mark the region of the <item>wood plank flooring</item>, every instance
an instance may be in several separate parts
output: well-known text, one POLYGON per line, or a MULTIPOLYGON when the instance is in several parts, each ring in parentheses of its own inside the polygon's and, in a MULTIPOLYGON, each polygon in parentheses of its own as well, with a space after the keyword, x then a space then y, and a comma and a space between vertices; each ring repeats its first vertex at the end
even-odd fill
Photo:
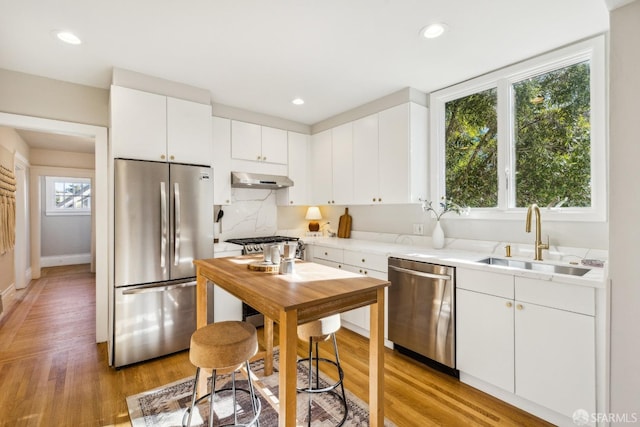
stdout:
MULTIPOLYGON (((88 265, 43 269, 43 275, 25 290, 17 292, 16 301, 0 322, 0 426, 14 427, 27 426, 130 426, 125 397, 195 374, 186 351, 116 370, 108 366, 106 343, 95 344, 95 282, 88 265)), ((385 415, 400 427, 429 426, 536 426, 550 425, 541 420, 388 349, 385 354, 385 415)), ((343 329, 338 335, 340 356, 344 367, 346 387, 366 402, 368 394, 368 343, 365 338, 343 329)), ((307 352, 304 343, 298 342, 301 354, 307 352)), ((323 346, 325 352, 331 347, 323 346)))

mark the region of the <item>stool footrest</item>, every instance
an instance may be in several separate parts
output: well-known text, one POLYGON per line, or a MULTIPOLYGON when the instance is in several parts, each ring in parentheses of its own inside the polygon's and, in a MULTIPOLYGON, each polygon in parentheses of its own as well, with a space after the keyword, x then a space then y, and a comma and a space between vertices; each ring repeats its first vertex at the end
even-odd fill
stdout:
MULTIPOLYGON (((334 361, 329 359, 323 358, 312 358, 312 361, 315 361, 317 363, 320 361, 328 363, 334 365, 337 369, 339 373, 339 380, 336 382, 324 388, 313 388, 311 379, 309 379, 309 388, 297 388, 297 392, 316 393, 321 393, 328 392, 333 390, 342 384, 344 377, 344 373, 341 367, 334 361)), ((297 363, 309 363, 309 357, 304 359, 298 359, 297 363)))

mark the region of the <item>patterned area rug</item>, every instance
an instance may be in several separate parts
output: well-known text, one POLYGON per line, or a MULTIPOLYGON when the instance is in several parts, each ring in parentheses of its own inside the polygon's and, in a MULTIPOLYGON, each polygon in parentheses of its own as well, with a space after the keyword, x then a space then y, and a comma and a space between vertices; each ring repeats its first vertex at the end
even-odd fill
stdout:
MULTIPOLYGON (((133 427, 177 427, 182 425, 185 408, 189 407, 194 380, 194 376, 161 387, 132 396, 127 397, 130 418, 133 427)), ((267 377, 263 375, 263 360, 251 364, 252 373, 258 378, 253 381, 261 401, 262 409, 259 419, 260 427, 274 427, 278 425, 278 415, 274 406, 277 402, 278 392, 278 353, 276 348, 273 374, 267 377)), ((323 393, 318 396, 314 396, 312 402, 312 427, 335 426, 342 418, 344 411, 341 401, 332 393, 323 393)), ((362 427, 369 426, 369 416, 368 405, 346 389, 347 402, 349 409, 345 427, 362 427)), ((216 396, 214 403, 214 425, 233 424, 233 411, 231 395, 223 393, 221 399, 216 396)), ((252 417, 252 409, 248 394, 240 392, 237 402, 239 423, 248 422, 252 417)), ((207 398, 197 406, 192 418, 192 426, 208 426, 209 404, 207 398)), ((308 394, 298 392, 298 426, 307 426, 308 394)), ((216 390, 231 384, 231 375, 217 377, 216 390)), ((236 373, 236 388, 248 389, 247 382, 243 374, 236 373)), ((321 372, 320 379, 321 386, 326 386, 333 381, 321 372)), ((306 369, 298 363, 298 378, 306 378, 306 369)), ((396 427, 391 421, 385 420, 385 427, 396 427)))

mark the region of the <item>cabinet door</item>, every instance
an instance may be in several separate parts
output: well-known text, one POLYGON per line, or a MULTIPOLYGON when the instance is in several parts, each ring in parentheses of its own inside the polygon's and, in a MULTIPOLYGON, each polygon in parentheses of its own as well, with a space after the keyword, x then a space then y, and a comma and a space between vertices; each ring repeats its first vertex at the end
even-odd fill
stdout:
POLYGON ((516 301, 515 320, 515 393, 525 398, 570 417, 576 409, 581 408, 592 414, 596 411, 595 360, 595 317, 516 301))
POLYGON ((288 176, 294 181, 294 186, 278 191, 278 205, 307 205, 310 203, 309 190, 309 169, 310 157, 309 159, 310 140, 308 135, 292 132, 288 132, 288 176))
POLYGON ((255 124, 237 121, 231 121, 231 134, 232 158, 237 159, 255 161, 261 161, 262 159, 261 145, 262 135, 261 126, 255 124))
POLYGON ((457 366, 459 370, 510 392, 514 392, 514 312, 512 300, 462 289, 456 289, 456 356, 457 366))
POLYGON ((111 112, 111 134, 112 154, 113 158, 122 158, 159 161, 166 160, 166 150, 167 114, 166 97, 150 93, 112 85, 110 102, 111 112))
POLYGON ((351 122, 332 128, 332 165, 333 195, 332 199, 337 204, 348 204, 353 202, 353 155, 352 140, 353 136, 352 132, 353 126, 351 122))
POLYGON ((311 154, 311 191, 313 204, 324 205, 333 203, 332 154, 332 136, 331 129, 312 135, 310 148, 311 154))
POLYGON ((169 161, 174 162, 210 166, 213 150, 212 139, 211 106, 190 101, 168 97, 167 102, 167 155, 169 161))
POLYGON ((213 156, 212 161, 214 180, 214 205, 227 205, 231 203, 231 181, 230 177, 231 151, 231 121, 225 118, 213 117, 212 121, 213 133, 213 156))
POLYGON ((353 122, 353 165, 354 195, 353 202, 357 204, 370 204, 380 202, 381 198, 379 190, 378 127, 378 114, 368 116, 353 122))
MULTIPOLYGON (((214 293, 213 304, 213 318, 215 322, 226 321, 242 321, 242 301, 222 288, 214 285, 213 288, 214 293)), ((214 258, 229 256, 236 256, 241 255, 241 251, 237 253, 224 253, 218 254, 214 253, 214 258)))
POLYGON ((409 104, 402 104, 379 113, 379 171, 380 195, 383 203, 408 203, 410 167, 409 158, 409 104))
MULTIPOLYGON (((348 322, 350 325, 355 326, 354 332, 362 334, 368 335, 370 324, 370 310, 369 306, 365 306, 356 309, 341 313, 341 318, 344 322, 348 322)), ((348 271, 363 274, 363 272, 361 268, 354 266, 345 264, 342 268, 348 271)))
POLYGON ((262 159, 260 160, 271 163, 287 164, 288 158, 288 153, 287 132, 283 130, 269 127, 261 126, 262 143, 261 147, 262 159))

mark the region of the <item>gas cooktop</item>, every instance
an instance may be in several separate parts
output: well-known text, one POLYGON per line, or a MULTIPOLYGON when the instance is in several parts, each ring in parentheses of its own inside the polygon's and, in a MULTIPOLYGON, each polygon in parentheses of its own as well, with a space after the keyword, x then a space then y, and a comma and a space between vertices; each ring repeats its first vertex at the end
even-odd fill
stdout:
POLYGON ((283 242, 287 241, 290 242, 295 241, 299 241, 299 238, 295 237, 279 236, 266 236, 262 237, 238 238, 227 239, 226 242, 237 244, 243 246, 243 254, 253 254, 262 253, 265 244, 283 242))
POLYGON ((278 236, 266 236, 262 237, 238 238, 227 239, 226 241, 230 243, 239 244, 237 245, 256 244, 273 243, 287 241, 296 241, 300 240, 296 237, 278 236))

